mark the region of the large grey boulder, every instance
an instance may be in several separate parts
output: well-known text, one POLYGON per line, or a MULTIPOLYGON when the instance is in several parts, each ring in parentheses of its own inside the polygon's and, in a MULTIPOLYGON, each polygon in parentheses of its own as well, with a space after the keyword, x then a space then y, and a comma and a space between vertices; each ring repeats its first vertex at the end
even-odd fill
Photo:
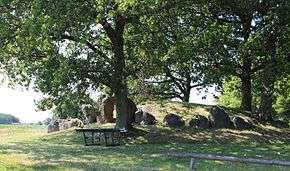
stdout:
POLYGON ((51 122, 48 126, 48 133, 55 132, 59 131, 60 130, 59 127, 59 121, 57 120, 55 120, 51 122))
POLYGON ((250 129, 254 127, 254 125, 248 120, 244 118, 237 116, 238 117, 234 117, 233 120, 234 127, 237 129, 250 129))
POLYGON ((156 123, 156 119, 153 115, 146 112, 144 112, 143 115, 143 123, 146 125, 154 125, 156 123))
POLYGON ((167 126, 172 127, 179 127, 184 126, 185 122, 182 118, 182 117, 172 113, 167 114, 164 118, 163 121, 167 126))
POLYGON ((209 116, 210 126, 213 128, 232 128, 233 126, 232 122, 231 121, 229 116, 223 109, 216 106, 210 109, 209 116))
POLYGON ((48 126, 48 133, 55 132, 68 129, 74 127, 84 127, 84 123, 79 119, 78 118, 75 118, 71 119, 58 119, 51 122, 48 126))
POLYGON ((138 124, 140 124, 143 120, 143 110, 139 109, 135 112, 134 120, 135 118, 135 123, 138 124))
POLYGON ((155 117, 151 114, 147 112, 142 111, 144 110, 139 109, 139 110, 135 112, 135 122, 136 124, 140 124, 142 123, 146 125, 154 125, 156 122, 157 121, 155 117))
POLYGON ((200 115, 196 115, 190 120, 189 125, 194 128, 199 128, 208 129, 210 125, 209 124, 209 119, 208 121, 207 117, 200 115))

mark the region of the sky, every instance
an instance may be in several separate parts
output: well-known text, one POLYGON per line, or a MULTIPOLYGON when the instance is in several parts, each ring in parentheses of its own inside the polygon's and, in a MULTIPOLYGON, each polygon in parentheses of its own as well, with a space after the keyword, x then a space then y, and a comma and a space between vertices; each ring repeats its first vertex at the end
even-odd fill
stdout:
POLYGON ((33 90, 28 91, 20 87, 13 89, 8 87, 7 83, 5 82, 1 83, 0 81, 0 113, 9 114, 10 114, 19 118, 21 123, 34 123, 39 121, 43 121, 45 119, 52 116, 50 111, 36 111, 36 107, 34 103, 34 100, 40 99, 42 96, 42 94, 34 92, 33 90))
MULTIPOLYGON (((36 111, 36 107, 34 103, 34 100, 40 99, 43 95, 32 90, 27 90, 19 87, 14 89, 8 87, 6 83, 0 83, 0 113, 10 114, 19 118, 21 123, 36 123, 34 122, 42 121, 47 118, 52 116, 50 111, 36 111)), ((215 92, 214 88, 210 88, 208 92, 208 93, 202 92, 204 93, 198 94, 199 93, 195 90, 191 91, 190 103, 211 104, 211 105, 215 104, 214 99, 211 93, 215 93, 215 92), (207 95, 207 98, 203 100, 202 97, 205 95, 207 95)))

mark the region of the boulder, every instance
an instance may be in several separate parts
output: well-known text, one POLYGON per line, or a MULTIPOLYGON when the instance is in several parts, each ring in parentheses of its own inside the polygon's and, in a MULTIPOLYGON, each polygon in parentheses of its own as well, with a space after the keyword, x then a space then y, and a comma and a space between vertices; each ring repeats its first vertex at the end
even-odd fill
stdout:
POLYGON ((114 97, 108 97, 104 99, 103 104, 103 114, 105 122, 109 123, 113 123, 114 119, 113 118, 113 114, 115 106, 115 103, 116 101, 114 97))
POLYGON ((207 117, 200 115, 196 115, 190 120, 189 124, 191 127, 198 128, 208 129, 210 125, 209 124, 209 119, 208 121, 207 117))
POLYGON ((154 125, 156 122, 156 118, 152 115, 146 112, 144 112, 143 115, 143 123, 146 125, 154 125))
POLYGON ((59 121, 55 120, 56 121, 52 121, 48 126, 48 133, 55 132, 60 130, 59 127, 59 121))
POLYGON ((168 114, 164 117, 163 121, 167 126, 172 127, 177 127, 184 126, 185 122, 182 118, 182 117, 172 113, 169 114, 168 114))
POLYGON ((140 124, 143 120, 143 111, 140 109, 138 109, 135 113, 134 119, 135 117, 135 122, 136 124, 140 124))
POLYGON ((84 127, 84 123, 79 119, 78 118, 74 118, 70 120, 71 127, 82 127, 80 128, 84 127))
POLYGON ((128 100, 127 109, 129 120, 128 119, 129 125, 132 125, 133 122, 135 122, 135 114, 137 110, 137 106, 135 104, 129 97, 128 100))
POLYGON ((82 127, 84 126, 83 122, 79 119, 78 118, 74 118, 72 119, 60 119, 52 121, 48 126, 48 133, 52 132, 61 131, 59 130, 64 130, 74 127, 82 127))
POLYGON ((83 105, 82 107, 82 111, 84 114, 86 122, 86 123, 90 124, 88 123, 95 123, 97 120, 97 114, 94 109, 91 105, 83 105))
POLYGON ((234 117, 233 120, 234 127, 237 129, 248 129, 253 128, 253 124, 251 122, 244 118, 237 116, 238 117, 234 117))
POLYGON ((59 130, 65 130, 71 128, 71 123, 69 121, 65 120, 59 120, 59 130))
POLYGON ((211 107, 209 114, 209 118, 210 126, 213 128, 232 128, 232 126, 233 126, 229 116, 224 110, 218 107, 213 107, 212 109, 211 107))

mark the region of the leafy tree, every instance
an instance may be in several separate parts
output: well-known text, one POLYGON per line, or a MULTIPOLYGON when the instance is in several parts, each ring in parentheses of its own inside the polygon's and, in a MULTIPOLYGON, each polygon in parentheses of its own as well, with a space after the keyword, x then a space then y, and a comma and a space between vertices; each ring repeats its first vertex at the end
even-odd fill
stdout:
POLYGON ((288 117, 286 118, 290 119, 290 76, 288 76, 290 75, 286 76, 277 81, 275 85, 275 89, 274 96, 276 100, 274 104, 273 105, 274 109, 283 117, 288 117))
POLYGON ((0 112, 0 124, 6 124, 19 123, 19 119, 11 115, 5 114, 1 114, 0 112))
POLYGON ((85 105, 91 105, 97 107, 94 100, 91 98, 86 94, 81 94, 80 92, 70 93, 72 92, 67 92, 67 93, 60 96, 55 97, 51 96, 47 98, 42 99, 36 103, 39 110, 46 110, 53 109, 52 112, 54 118, 66 119, 70 117, 71 118, 75 118, 84 119, 85 116, 83 115, 82 106, 85 105))
POLYGON ((132 64, 135 59, 133 55, 129 53, 131 46, 130 37, 134 36, 130 30, 132 25, 138 23, 142 22, 142 17, 158 13, 169 8, 174 7, 176 1, 166 1, 162 2, 158 1, 142 1, 132 0, 128 1, 118 0, 82 1, 71 0, 57 1, 49 1, 45 0, 35 1, 14 0, 16 1, 1 1, 1 29, 0 34, 1 40, 1 56, 2 64, 12 79, 17 82, 20 82, 24 85, 35 84, 35 89, 40 91, 51 97, 59 97, 70 91, 75 92, 82 92, 88 94, 88 89, 95 89, 101 85, 105 85, 111 89, 117 99, 116 105, 117 119, 116 128, 129 128, 130 126, 127 109, 128 94, 127 79, 137 69, 132 64))
POLYGON ((202 20, 193 13, 191 7, 198 4, 190 3, 186 8, 171 10, 170 12, 148 17, 146 19, 150 21, 145 27, 142 27, 143 34, 148 38, 140 46, 148 58, 147 63, 143 68, 141 68, 144 87, 155 97, 168 99, 177 98, 185 102, 189 101, 190 92, 192 88, 202 88, 214 82, 211 77, 212 75, 207 74, 208 68, 207 63, 201 62, 203 57, 199 52, 198 41, 197 36, 204 28, 202 20))
POLYGON ((275 20, 277 17, 280 19, 290 16, 286 12, 290 5, 285 1, 256 1, 250 0, 228 1, 215 0, 213 1, 209 1, 205 7, 198 11, 202 17, 210 21, 215 21, 214 23, 209 25, 208 29, 201 35, 204 43, 200 43, 202 49, 204 47, 204 52, 208 54, 207 62, 212 64, 213 68, 217 68, 222 73, 239 77, 241 80, 241 96, 242 94, 241 108, 247 111, 252 111, 252 85, 253 75, 262 69, 264 69, 270 59, 271 53, 261 54, 259 47, 265 47, 266 46, 260 38, 265 38, 272 32, 269 28, 270 23, 276 23, 275 20))
POLYGON ((240 85, 241 87, 240 79, 237 77, 230 77, 229 79, 225 80, 222 87, 222 91, 221 94, 218 99, 218 103, 219 105, 231 108, 239 108, 241 103, 241 98, 240 85))

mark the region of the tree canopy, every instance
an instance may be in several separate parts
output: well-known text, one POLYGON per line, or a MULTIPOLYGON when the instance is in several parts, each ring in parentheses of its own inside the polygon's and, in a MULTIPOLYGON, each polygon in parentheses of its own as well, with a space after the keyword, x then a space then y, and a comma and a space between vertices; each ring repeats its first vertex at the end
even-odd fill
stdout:
MULTIPOLYGON (((131 122, 128 106, 128 97, 132 94, 129 83, 135 82, 141 74, 143 80, 138 83, 148 83, 153 92, 165 98, 177 97, 184 101, 188 101, 191 88, 196 87, 202 87, 214 84, 221 85, 225 79, 234 76, 240 79, 241 106, 243 110, 255 112, 252 107, 253 92, 257 90, 260 98, 260 112, 265 120, 271 119, 270 112, 273 104, 274 86, 277 82, 282 83, 283 77, 289 76, 289 56, 290 28, 289 24, 290 8, 289 2, 285 0, 271 1, 258 1, 250 0, 226 1, 216 0, 198 1, 178 0, 170 1, 150 0, 146 1, 130 0, 108 0, 90 1, 65 0, 61 1, 35 0, 28 1, 20 0, 0 1, 0 65, 7 73, 11 81, 26 86, 33 85, 35 90, 44 93, 46 98, 39 103, 41 108, 49 108, 55 106, 61 111, 73 108, 76 113, 72 114, 76 116, 82 103, 89 103, 89 94, 93 91, 100 91, 100 87, 107 87, 116 98, 117 128, 130 128, 131 122)), ((132 84, 138 88, 142 85, 132 84)))

